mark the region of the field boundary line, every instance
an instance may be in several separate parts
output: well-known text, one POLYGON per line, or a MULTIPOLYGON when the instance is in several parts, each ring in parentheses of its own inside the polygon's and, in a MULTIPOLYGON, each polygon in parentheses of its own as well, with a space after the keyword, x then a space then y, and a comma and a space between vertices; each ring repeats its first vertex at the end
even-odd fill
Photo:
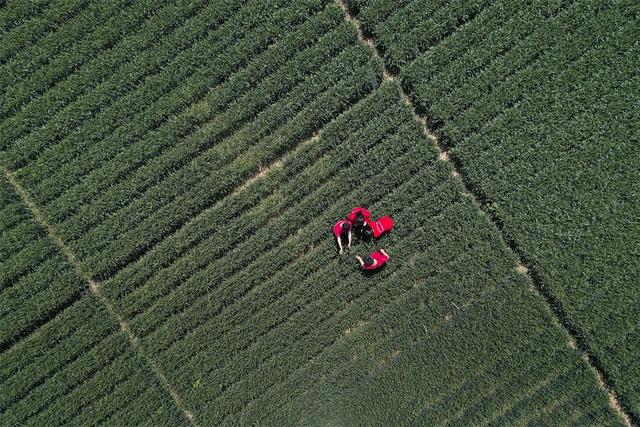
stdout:
POLYGON ((490 199, 462 173, 463 167, 462 161, 456 156, 450 156, 446 146, 429 126, 426 115, 419 106, 418 99, 410 89, 410 84, 400 81, 397 74, 393 72, 380 53, 380 47, 376 45, 373 36, 365 33, 363 26, 355 12, 350 8, 346 0, 335 0, 338 5, 345 13, 345 20, 350 23, 356 28, 359 41, 370 49, 374 58, 380 60, 383 65, 385 80, 398 81, 399 90, 406 105, 411 108, 415 118, 420 122, 426 137, 431 140, 439 152, 440 160, 450 163, 453 169, 452 175, 460 179, 464 190, 498 230, 505 244, 516 257, 518 262, 514 269, 529 279, 533 293, 542 296, 557 322, 569 336, 587 366, 592 370, 597 384, 606 392, 610 406, 627 427, 640 425, 640 420, 628 406, 624 404, 602 364, 598 358, 589 349, 578 327, 571 319, 565 310, 561 301, 544 285, 539 273, 532 268, 527 256, 507 230, 504 221, 494 212, 489 208, 490 199))
POLYGON ((80 276, 84 279, 91 294, 95 296, 104 306, 107 310, 109 314, 116 322, 119 326, 120 330, 126 334, 133 349, 147 364, 158 379, 165 391, 169 393, 175 405, 189 424, 196 426, 193 414, 185 406, 182 400, 159 367, 142 349, 139 338, 134 334, 127 323, 118 312, 114 306, 99 290, 99 283, 91 278, 83 269, 81 264, 71 249, 57 234, 55 230, 48 222, 38 207, 30 198, 27 192, 17 181, 9 169, 2 165, 2 171, 4 176, 11 185, 36 221, 44 228, 48 236, 54 243, 66 258, 69 263, 80 276))

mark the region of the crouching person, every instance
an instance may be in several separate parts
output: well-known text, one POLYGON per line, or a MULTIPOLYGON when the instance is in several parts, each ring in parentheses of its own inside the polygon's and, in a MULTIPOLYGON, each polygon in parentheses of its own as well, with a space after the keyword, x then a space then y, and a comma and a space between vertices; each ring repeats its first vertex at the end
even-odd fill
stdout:
POLYGON ((346 220, 341 220, 336 223, 333 228, 333 233, 336 238, 339 249, 339 253, 341 256, 344 252, 345 245, 347 249, 350 250, 352 241, 352 226, 350 222, 346 220))
POLYGON ((366 271, 376 270, 380 268, 387 263, 390 257, 383 248, 378 251, 375 251, 364 259, 360 256, 356 256, 361 265, 361 268, 366 271))

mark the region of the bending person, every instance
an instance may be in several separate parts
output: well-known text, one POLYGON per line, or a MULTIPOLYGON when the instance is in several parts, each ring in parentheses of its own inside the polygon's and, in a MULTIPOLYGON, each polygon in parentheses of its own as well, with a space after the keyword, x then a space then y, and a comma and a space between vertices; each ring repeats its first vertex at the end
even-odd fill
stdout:
POLYGON ((369 211, 363 208, 354 208, 350 215, 348 220, 352 222, 355 235, 361 239, 366 237, 366 231, 369 227, 370 215, 369 211))
POLYGON ((377 238, 381 237, 381 235, 388 232, 392 230, 394 226, 394 222, 390 216, 384 216, 375 221, 371 221, 360 228, 359 233, 364 239, 377 238))
POLYGON ((367 271, 374 270, 381 268, 390 258, 384 249, 380 249, 379 251, 375 251, 370 255, 363 259, 362 257, 356 256, 361 265, 362 269, 367 271))
POLYGON ((371 215, 370 211, 367 209, 363 207, 354 207, 348 216, 347 220, 355 224, 358 219, 359 218, 356 217, 361 215, 361 221, 365 222, 366 223, 370 221, 371 215))
POLYGON ((351 248, 352 238, 352 231, 351 233, 352 226, 350 222, 345 220, 340 220, 334 225, 333 230, 334 235, 336 238, 339 249, 339 253, 341 256, 344 252, 344 245, 349 249, 351 248))

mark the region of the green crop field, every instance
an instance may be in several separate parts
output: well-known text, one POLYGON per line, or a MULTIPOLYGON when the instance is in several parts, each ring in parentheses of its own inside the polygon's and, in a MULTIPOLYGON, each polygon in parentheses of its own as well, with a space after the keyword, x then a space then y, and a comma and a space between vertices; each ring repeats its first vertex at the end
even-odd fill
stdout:
POLYGON ((463 425, 637 425, 640 419, 640 292, 637 288, 640 142, 638 5, 633 2, 366 0, 297 0, 162 1, 9 0, 0 9, 0 425, 463 425), (349 254, 339 257, 330 227, 357 205, 367 206, 375 217, 391 213, 397 227, 378 242, 357 242, 349 254), (363 275, 355 258, 381 246, 391 254, 389 264, 374 275, 363 275))
POLYGON ((603 369, 622 402, 640 419, 640 292, 637 288, 640 197, 640 91, 638 22, 640 7, 636 1, 544 1, 532 2, 496 1, 452 2, 444 8, 434 1, 395 2, 383 1, 354 1, 352 6, 361 17, 366 32, 375 39, 389 67, 398 73, 402 82, 462 170, 466 181, 498 222, 507 240, 513 243, 532 270, 537 283, 549 293, 568 326, 603 369))

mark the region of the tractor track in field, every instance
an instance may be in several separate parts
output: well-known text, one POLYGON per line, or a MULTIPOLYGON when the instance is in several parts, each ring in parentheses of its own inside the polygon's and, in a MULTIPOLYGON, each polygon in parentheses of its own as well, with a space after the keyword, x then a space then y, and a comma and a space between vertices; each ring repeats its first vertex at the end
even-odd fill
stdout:
POLYGON ((583 360, 592 371, 598 384, 606 391, 610 405, 620 417, 624 424, 628 426, 640 426, 640 421, 620 397, 611 378, 606 372, 602 363, 588 347, 579 328, 571 319, 565 310, 562 303, 544 284, 539 274, 532 268, 527 256, 507 230, 503 220, 490 209, 491 200, 481 189, 471 183, 469 179, 463 174, 464 166, 460 158, 450 155, 447 145, 430 129, 427 113, 421 109, 417 98, 409 83, 399 79, 397 70, 391 68, 383 56, 384 49, 376 42, 375 35, 366 32, 355 11, 350 8, 346 0, 335 0, 344 12, 346 21, 351 23, 357 30, 359 41, 371 50, 372 56, 384 66, 384 80, 398 81, 398 85, 405 103, 411 108, 416 119, 421 123, 425 136, 432 141, 439 152, 439 160, 451 163, 453 167, 453 175, 461 180, 466 194, 473 198, 476 204, 495 226, 498 230, 504 242, 515 255, 519 262, 515 269, 519 274, 525 275, 530 281, 532 292, 543 298, 557 321, 570 337, 571 342, 580 353, 583 360))
POLYGON ((187 422, 195 427, 197 424, 191 411, 186 408, 182 400, 154 360, 143 351, 138 337, 134 334, 129 326, 110 301, 100 292, 99 283, 92 279, 84 270, 74 253, 58 235, 53 227, 49 224, 37 205, 33 202, 24 188, 16 180, 10 170, 3 166, 2 173, 36 221, 45 229, 47 235, 55 244, 70 264, 85 281, 89 292, 103 304, 109 314, 127 337, 133 349, 150 368, 164 389, 171 397, 174 403, 187 422))

